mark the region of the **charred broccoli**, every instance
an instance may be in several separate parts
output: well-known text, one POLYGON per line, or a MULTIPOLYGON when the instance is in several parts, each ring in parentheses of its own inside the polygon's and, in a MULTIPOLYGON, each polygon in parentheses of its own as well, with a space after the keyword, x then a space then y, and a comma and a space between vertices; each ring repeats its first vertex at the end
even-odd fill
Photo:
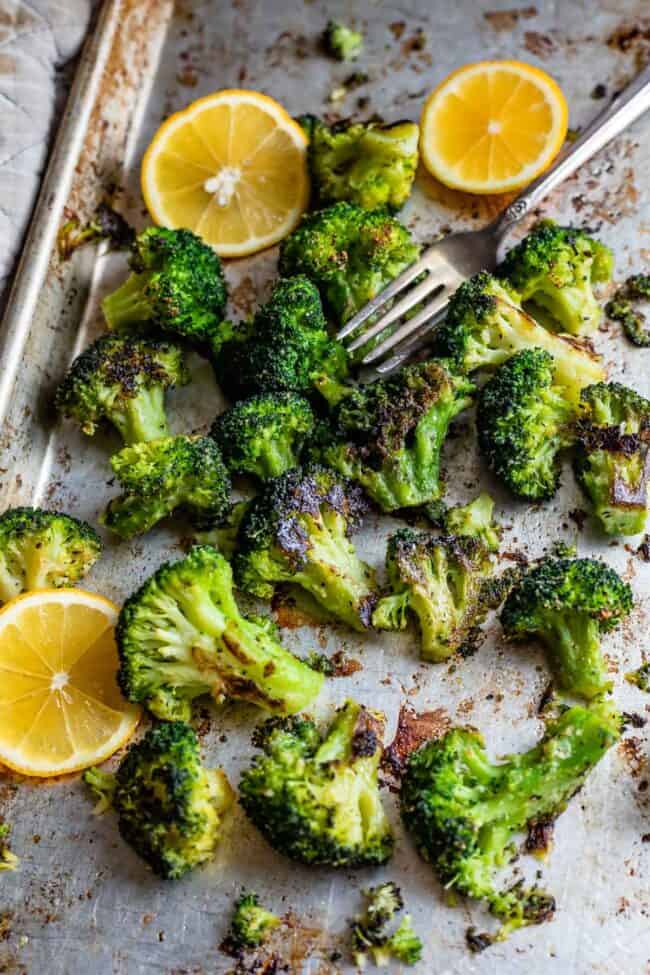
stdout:
POLYGON ((357 867, 386 862, 392 854, 394 842, 391 827, 379 798, 378 769, 382 751, 383 716, 348 700, 336 713, 334 720, 324 735, 320 734, 313 721, 304 717, 269 721, 257 732, 254 743, 264 751, 243 774, 240 784, 240 801, 248 817, 277 851, 295 860, 308 864, 326 864, 336 867, 357 867))
POLYGON ((162 519, 181 509, 197 524, 204 525, 217 521, 224 515, 228 507, 230 487, 230 479, 217 445, 210 437, 180 435, 125 447, 111 458, 111 466, 125 493, 110 501, 102 518, 103 524, 125 539, 147 532, 162 519))
POLYGON ((400 889, 392 882, 387 882, 363 892, 368 902, 364 913, 356 918, 352 928, 351 944, 353 960, 358 969, 364 970, 368 956, 372 958, 374 964, 381 967, 389 965, 392 959, 405 964, 414 964, 420 960, 422 952, 422 942, 414 930, 410 915, 405 913, 396 927, 391 924, 395 915, 402 911, 404 904, 400 889))
POLYGON ((466 505, 449 508, 441 501, 435 501, 425 506, 425 513, 432 524, 451 535, 477 538, 483 543, 489 552, 497 552, 500 544, 501 529, 493 519, 494 502, 490 495, 482 491, 474 500, 466 505))
POLYGON ((82 579, 101 555, 102 542, 91 526, 63 513, 28 507, 9 508, 0 515, 0 602, 5 602, 26 591, 70 586, 82 579))
POLYGON ((579 229, 559 226, 550 219, 539 222, 520 243, 508 251, 497 271, 498 276, 504 278, 518 292, 525 307, 545 325, 556 331, 579 335, 594 331, 600 323, 603 314, 592 290, 592 284, 610 281, 613 268, 613 255, 609 248, 579 229))
POLYGON ((650 274, 637 274, 628 278, 623 286, 605 306, 605 311, 609 318, 620 322, 628 339, 637 347, 650 347, 650 332, 646 326, 646 318, 642 311, 634 307, 635 299, 650 299, 650 274))
POLYGON ((65 222, 61 227, 57 235, 57 245, 59 253, 62 259, 66 259, 79 247, 85 244, 105 240, 115 249, 131 247, 135 236, 135 232, 121 215, 114 210, 108 203, 101 202, 94 216, 86 225, 81 226, 78 219, 72 219, 65 222))
POLYGON ((221 837, 224 817, 234 802, 235 796, 223 771, 206 769, 201 761, 197 736, 191 727, 180 721, 151 727, 143 739, 130 747, 114 775, 92 767, 83 773, 83 780, 99 800, 99 811, 112 806, 118 816, 118 828, 123 838, 156 874, 166 879, 176 879, 213 857, 221 837))
POLYGON ((210 432, 220 449, 227 467, 231 474, 251 474, 262 480, 276 477, 298 464, 303 445, 312 432, 315 420, 311 405, 302 397, 292 392, 274 393, 260 394, 238 402, 215 420, 210 432))
POLYGON ((220 259, 214 250, 189 230, 149 227, 137 236, 131 248, 130 265, 132 272, 124 284, 104 299, 101 305, 109 327, 116 330, 149 324, 198 343, 208 342, 222 319, 227 301, 226 285, 220 259))
POLYGON ((327 24, 323 36, 323 42, 326 52, 339 61, 348 61, 356 59, 361 53, 363 49, 363 35, 347 26, 341 23, 330 20, 327 24))
POLYGON ((271 931, 281 923, 280 918, 265 908, 260 904, 258 895, 252 892, 242 891, 235 904, 229 932, 223 947, 231 954, 235 954, 249 948, 257 947, 265 941, 271 931))
POLYGON ((633 684, 641 690, 650 693, 650 661, 647 661, 634 671, 626 674, 626 679, 629 683, 633 684))
POLYGON ((18 869, 20 862, 20 858, 10 850, 8 839, 11 829, 10 825, 5 822, 0 822, 0 871, 14 871, 18 869))
POLYGON ((291 714, 308 706, 319 693, 324 678, 296 658, 279 643, 274 626, 269 619, 242 616, 233 596, 231 567, 223 556, 210 546, 196 546, 183 560, 163 565, 125 602, 119 617, 116 633, 120 662, 117 681, 128 700, 142 703, 159 718, 186 720, 190 714, 190 701, 201 695, 210 694, 219 702, 228 697, 251 702, 275 714, 291 714))
POLYGON ((368 565, 360 560, 349 537, 359 526, 368 508, 367 501, 359 487, 327 469, 314 465, 304 468, 295 468, 266 484, 259 495, 252 500, 241 522, 238 538, 239 551, 234 560, 236 582, 245 591, 264 598, 271 598, 276 584, 284 582, 300 585, 336 618, 362 632, 369 624, 375 597, 375 575, 368 565))
POLYGON ((401 788, 402 817, 422 856, 430 863, 444 887, 484 901, 502 924, 496 935, 469 936, 470 945, 483 948, 520 927, 545 921, 554 913, 555 899, 537 888, 524 889, 521 881, 503 892, 496 885, 495 873, 516 856, 515 836, 528 825, 557 818, 592 769, 620 736, 621 718, 608 704, 600 703, 587 708, 577 706, 566 710, 557 720, 548 723, 542 742, 525 753, 510 756, 497 765, 488 759, 481 734, 470 728, 455 728, 411 754, 401 788))
POLYGON ((118 430, 126 444, 149 441, 169 434, 164 404, 165 389, 190 382, 180 347, 170 342, 110 335, 100 338, 75 359, 66 377, 56 391, 55 406, 61 415, 73 418, 79 422, 84 433, 93 435, 101 421, 108 421, 118 430))
POLYGON ((500 615, 506 637, 521 641, 535 636, 543 643, 548 653, 557 684, 564 690, 589 699, 610 690, 606 663, 600 647, 600 634, 615 628, 631 611, 633 600, 631 589, 613 569, 594 559, 560 559, 546 558, 522 578, 511 591, 500 615))

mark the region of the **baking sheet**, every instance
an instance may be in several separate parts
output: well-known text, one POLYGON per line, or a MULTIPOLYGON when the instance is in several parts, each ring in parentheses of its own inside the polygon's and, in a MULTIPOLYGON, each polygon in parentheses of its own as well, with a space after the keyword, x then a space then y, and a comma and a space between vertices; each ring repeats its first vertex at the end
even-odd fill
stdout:
MULTIPOLYGON (((141 225, 145 219, 138 189, 138 160, 164 116, 216 88, 241 86, 262 89, 282 101, 292 113, 356 114, 360 97, 387 120, 419 116, 424 94, 455 66, 486 57, 522 57, 551 71, 567 94, 574 128, 588 121, 602 104, 591 96, 597 83, 613 92, 631 77, 650 45, 647 3, 642 0, 522 4, 466 0, 287 4, 278 0, 210 1, 116 0, 107 6, 60 137, 56 166, 46 185, 1 340, 0 401, 5 401, 0 458, 0 504, 38 503, 62 508, 93 522, 114 491, 107 462, 117 440, 85 438, 51 416, 51 394, 72 356, 102 330, 97 302, 124 274, 124 258, 84 249, 63 265, 50 251, 65 202, 65 216, 90 214, 110 183, 118 180, 120 207, 141 225), (351 71, 318 55, 316 37, 331 15, 363 28, 367 52, 353 67, 370 72, 370 83, 336 104, 327 98, 351 71), (425 33, 424 49, 413 42, 420 28, 425 33)), ((0 877, 0 971, 62 974, 225 973, 234 965, 217 949, 241 884, 253 888, 274 911, 291 913, 274 946, 293 972, 324 973, 351 970, 344 960, 331 960, 344 947, 345 919, 360 907, 358 888, 390 878, 399 882, 426 948, 417 971, 439 975, 644 973, 650 963, 649 808, 648 732, 642 727, 606 757, 557 824, 554 849, 541 882, 555 894, 559 908, 552 923, 523 931, 479 956, 469 955, 463 937, 468 924, 490 925, 480 906, 447 907, 429 869, 419 860, 399 825, 395 797, 386 789, 384 799, 398 830, 397 854, 387 868, 355 872, 300 868, 272 852, 238 810, 215 861, 176 884, 155 879, 119 837, 110 814, 97 819, 77 777, 37 784, 8 774, 0 779, 0 812, 13 824, 12 847, 22 858, 21 871, 0 877)), ((469 722, 482 729, 493 754, 533 745, 543 729, 535 714, 549 674, 534 648, 505 648, 494 619, 479 653, 467 660, 434 667, 420 664, 414 635, 353 635, 342 628, 300 624, 300 616, 280 611, 285 643, 300 652, 343 650, 363 665, 354 675, 328 681, 315 710, 324 717, 349 695, 386 712, 390 741, 401 705, 433 713, 432 723, 469 722)), ((559 496, 543 508, 515 506, 478 464, 469 416, 444 449, 449 502, 465 502, 482 487, 493 493, 504 529, 503 568, 516 553, 537 557, 555 540, 576 541, 580 555, 601 554, 631 582, 638 600, 635 613, 606 643, 620 707, 643 715, 647 699, 622 679, 647 653, 650 568, 634 552, 635 544, 608 544, 569 516, 584 504, 567 468, 559 496)), ((618 139, 545 202, 542 213, 596 229, 616 253, 619 279, 649 263, 650 119, 618 139)), ((129 545, 111 543, 87 584, 119 602, 168 557, 179 557, 187 527, 164 527, 129 545)), ((422 242, 453 229, 480 227, 503 204, 444 191, 422 176, 401 217, 422 242)), ((234 784, 251 754, 249 738, 260 712, 233 704, 222 709, 207 707, 197 715, 205 759, 225 767, 234 784)), ((173 430, 204 429, 223 404, 206 362, 192 358, 193 386, 172 393, 170 410, 173 430)), ((277 257, 271 250, 250 260, 227 263, 232 315, 245 315, 267 296, 277 257)), ((595 338, 612 375, 650 396, 649 352, 632 348, 613 325, 595 338)), ((384 537, 398 522, 371 518, 357 544, 363 556, 381 569, 384 537)), ((530 877, 539 864, 526 856, 519 866, 530 877)))

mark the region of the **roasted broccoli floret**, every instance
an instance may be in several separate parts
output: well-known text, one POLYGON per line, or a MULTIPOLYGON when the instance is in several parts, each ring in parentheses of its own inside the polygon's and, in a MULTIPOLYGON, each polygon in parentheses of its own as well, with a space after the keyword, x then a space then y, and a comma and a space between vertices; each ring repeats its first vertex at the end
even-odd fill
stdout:
POLYGON ((230 479, 218 447, 210 437, 180 435, 125 447, 111 458, 111 466, 123 490, 123 494, 111 500, 102 518, 103 524, 125 539, 147 532, 162 519, 182 509, 196 525, 208 525, 219 520, 227 512, 229 501, 230 479))
POLYGON ((143 739, 130 747, 114 775, 92 767, 83 773, 83 779, 100 802, 100 810, 111 806, 117 814, 119 831, 123 838, 156 874, 166 879, 176 879, 213 857, 221 837, 224 817, 234 802, 234 793, 223 770, 204 768, 201 761, 197 736, 189 725, 179 721, 150 728, 143 739))
POLYGON ((556 381, 567 389, 572 401, 577 401, 582 387, 602 380, 605 374, 599 356, 573 338, 552 333, 537 323, 519 306, 517 295, 488 273, 481 272, 462 284, 451 298, 445 321, 434 334, 433 355, 448 357, 468 373, 478 369, 494 369, 520 350, 538 347, 552 354, 555 361, 556 381))
POLYGON ((501 365, 479 393, 476 418, 479 446, 490 467, 516 497, 534 500, 548 499, 556 493, 560 478, 560 453, 575 441, 574 423, 576 412, 566 387, 560 383, 554 358, 543 349, 531 348, 518 353, 501 365))
POLYGON ((264 751, 243 774, 240 784, 240 801, 248 817, 277 851, 306 864, 326 864, 337 867, 356 867, 387 862, 393 851, 393 834, 379 796, 378 769, 382 752, 383 716, 348 700, 337 712, 330 726, 322 736, 311 719, 300 716, 290 719, 268 721, 257 733, 253 742, 264 751))
POLYGON ((327 315, 339 325, 348 320, 419 256, 419 248, 412 239, 408 230, 397 221, 381 211, 369 212, 350 203, 340 202, 328 208, 305 215, 297 229, 281 243, 279 268, 281 275, 305 274, 318 288, 327 315))
POLYGON ((239 550, 234 561, 236 582, 245 591, 264 598, 271 598, 277 583, 292 583, 306 589, 329 613, 361 632, 368 626, 376 596, 374 573, 357 555, 349 536, 359 527, 368 507, 367 500, 358 486, 346 480, 331 470, 314 465, 306 468, 295 468, 266 484, 259 495, 253 499, 241 522, 238 538, 239 550))
POLYGON ((227 299, 226 286, 220 259, 214 250, 189 230, 151 227, 138 234, 132 246, 130 261, 131 274, 124 284, 104 299, 102 306, 109 328, 118 330, 147 324, 199 343, 209 342, 224 314, 227 299))
POLYGON ((239 528, 250 503, 249 499, 236 502, 232 503, 222 518, 213 526, 204 531, 196 532, 195 539, 198 544, 205 544, 213 546, 230 561, 239 549, 239 528))
POLYGON ((485 546, 489 552, 497 552, 499 548, 501 532, 499 525, 493 520, 494 500, 485 492, 481 492, 473 501, 464 506, 448 507, 441 501, 435 501, 425 506, 425 513, 432 523, 450 535, 471 537, 478 538, 485 546))
POLYGON ((404 205, 410 194, 418 163, 419 126, 414 122, 406 121, 385 125, 376 122, 356 123, 342 121, 330 126, 315 118, 310 126, 308 158, 314 196, 319 206, 327 206, 342 200, 369 210, 384 208, 394 212, 404 205))
POLYGON ((243 890, 234 907, 230 926, 230 930, 223 947, 230 954, 236 954, 247 949, 257 947, 265 941, 272 930, 278 926, 281 922, 280 918, 262 906, 256 893, 243 890))
POLYGON ((470 947, 482 948, 522 926, 546 921, 554 913, 555 899, 537 888, 524 889, 522 882, 502 891, 496 886, 496 871, 516 857, 515 834, 539 820, 552 821, 563 811, 572 795, 580 788, 591 770, 620 735, 621 719, 609 704, 599 703, 588 708, 576 706, 566 710, 557 720, 548 723, 542 742, 525 753, 510 756, 497 765, 488 759, 481 734, 472 728, 455 728, 411 754, 402 782, 401 795, 402 816, 422 856, 430 863, 443 886, 466 896, 483 900, 502 924, 496 935, 469 935, 470 947))
POLYGON ((578 436, 575 467, 578 480, 590 500, 594 514, 607 534, 631 535, 645 530, 650 494, 650 402, 632 390, 618 383, 601 383, 586 388, 582 393, 577 425, 578 436))
POLYGON ((260 394, 238 402, 228 410, 217 417, 209 433, 219 446, 228 470, 233 474, 251 474, 262 480, 276 477, 298 464, 303 445, 312 432, 315 422, 312 408, 303 397, 291 392, 260 394))
POLYGON ((440 454, 451 420, 470 405, 474 387, 469 381, 448 371, 443 363, 430 361, 404 367, 395 375, 355 389, 339 403, 329 419, 319 426, 311 452, 313 457, 360 483, 384 511, 416 506, 439 497, 442 491, 440 480, 440 454))
POLYGON ((102 542, 90 525, 66 514, 29 507, 18 507, 6 510, 0 517, 0 602, 5 602, 26 591, 70 586, 82 579, 101 555, 102 542))
POLYGON ((482 595, 483 586, 493 570, 486 546, 476 537, 450 536, 436 537, 428 533, 417 533, 406 527, 392 534, 387 545, 386 567, 391 593, 380 600, 373 613, 372 622, 379 629, 405 629, 411 612, 417 618, 421 635, 421 657, 434 663, 445 660, 455 652, 476 645, 479 627, 491 605, 482 595))
POLYGON ((0 871, 14 871, 18 869, 21 859, 10 850, 8 838, 11 831, 10 825, 5 822, 0 822, 0 871))
POLYGON ((356 59, 361 53, 363 49, 363 35, 347 26, 341 23, 330 20, 327 24, 323 36, 323 42, 326 52, 338 61, 348 61, 356 59))
POLYGON ((332 386, 335 392, 348 373, 347 353, 342 345, 329 337, 318 290, 303 274, 277 283, 269 300, 249 322, 242 322, 238 327, 224 322, 212 344, 213 360, 218 382, 234 400, 254 393, 282 391, 308 395, 318 389, 327 400, 332 386))
POLYGON ((550 219, 539 222, 519 244, 509 250, 497 270, 497 275, 505 279, 520 295, 524 306, 544 324, 556 331, 579 335, 594 331, 600 323, 603 314, 592 290, 593 283, 610 281, 613 268, 613 256, 610 249, 583 231, 576 228, 559 226, 550 219))
POLYGON ((94 216, 86 225, 81 226, 78 219, 72 219, 65 222, 61 227, 57 235, 57 245, 59 253, 62 259, 68 258, 74 250, 85 244, 103 240, 107 240, 115 250, 132 246, 135 235, 134 231, 122 216, 118 213, 106 202, 101 202, 94 216))
POLYGON ((196 546, 180 561, 163 565, 125 602, 119 617, 116 633, 120 662, 118 682, 128 700, 142 703, 159 718, 186 720, 191 714, 190 702, 198 696, 209 694, 219 702, 227 697, 251 702, 274 714, 291 714, 308 706, 318 696, 324 678, 295 657, 280 644, 273 623, 265 617, 243 617, 234 599, 231 568, 225 557, 209 546, 196 546))
POLYGON ((623 286, 605 306, 605 311, 609 318, 620 322, 628 339, 637 347, 650 347, 650 332, 646 326, 646 319, 644 313, 635 307, 635 300, 650 299, 650 274, 637 274, 628 278, 623 286))
POLYGON ((368 957, 373 959, 374 964, 381 967, 389 965, 392 959, 407 964, 414 964, 419 961, 422 953, 422 942, 414 930, 410 915, 405 913, 396 927, 390 924, 394 917, 403 909, 404 905, 400 889, 392 882, 387 882, 363 892, 368 902, 364 913, 356 918, 352 926, 351 944, 353 960, 358 969, 364 970, 368 957))
POLYGON ((610 690, 611 684, 607 675, 607 666, 600 647, 600 634, 614 629, 632 609, 633 599, 630 587, 611 567, 593 559, 560 559, 546 558, 522 578, 510 592, 501 614, 501 621, 507 638, 518 640, 537 638, 545 645, 558 686, 564 690, 589 699, 610 690))

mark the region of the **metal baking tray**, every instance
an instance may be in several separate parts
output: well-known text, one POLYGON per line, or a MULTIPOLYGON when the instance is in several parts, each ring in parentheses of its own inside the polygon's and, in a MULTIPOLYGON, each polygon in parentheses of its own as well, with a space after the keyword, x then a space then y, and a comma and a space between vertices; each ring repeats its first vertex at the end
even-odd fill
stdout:
MULTIPOLYGON (((539 63, 556 77, 568 95, 573 127, 588 121, 600 107, 591 95, 599 83, 612 93, 634 73, 649 43, 646 0, 585 0, 560 5, 548 0, 514 9, 513 0, 402 0, 398 2, 250 0, 108 0, 98 18, 76 76, 0 336, 0 505, 34 503, 63 508, 94 523, 112 493, 108 459, 117 442, 85 439, 52 415, 51 395, 72 357, 103 329, 97 303, 124 273, 124 257, 84 248, 62 263, 54 248, 57 229, 67 217, 87 218, 111 184, 117 184, 119 207, 141 226, 146 220, 138 188, 139 159, 156 128, 168 113, 217 88, 247 86, 271 93, 291 110, 344 115, 360 112, 358 98, 369 96, 369 109, 390 120, 418 116, 424 94, 450 70, 466 61, 491 57, 519 57, 539 63), (370 82, 342 102, 327 101, 350 68, 324 59, 315 42, 329 16, 341 16, 364 29, 367 51, 355 67, 369 72, 370 82)), ((267 904, 288 916, 274 947, 291 972, 327 973, 350 970, 343 948, 346 920, 359 906, 359 888, 389 877, 399 882, 426 948, 418 971, 443 975, 490 973, 638 975, 649 970, 650 936, 649 810, 647 730, 639 728, 606 757, 557 824, 554 851, 541 873, 559 902, 555 919, 475 956, 468 954, 463 935, 470 922, 482 929, 488 922, 479 906, 447 906, 429 869, 419 860, 399 825, 395 795, 384 790, 399 835, 395 858, 386 869, 352 872, 302 868, 275 855, 238 810, 215 862, 173 885, 155 879, 119 837, 110 814, 96 819, 77 776, 40 784, 7 774, 0 779, 0 811, 13 825, 13 847, 22 859, 20 871, 0 879, 0 971, 55 974, 226 973, 233 965, 219 950, 233 898, 243 884, 258 891, 267 904)), ((285 609, 277 610, 287 644, 302 651, 343 649, 363 666, 349 677, 329 680, 316 709, 323 716, 349 695, 386 712, 389 742, 401 707, 429 713, 424 722, 435 731, 451 721, 477 725, 495 754, 529 747, 542 733, 536 710, 548 678, 542 657, 532 648, 506 648, 494 619, 481 650, 470 659, 438 666, 422 665, 413 635, 354 636, 343 629, 311 623, 285 609)), ((464 502, 482 485, 494 495, 505 531, 502 559, 539 555, 555 540, 577 541, 579 555, 601 554, 633 584, 638 606, 629 621, 606 640, 619 706, 634 713, 648 709, 641 693, 622 679, 647 653, 650 570, 628 545, 604 542, 586 526, 580 532, 569 514, 583 504, 568 469, 558 498, 544 507, 514 505, 479 466, 469 417, 444 449, 448 499, 464 502)), ((650 253, 650 118, 626 133, 545 201, 543 213, 596 229, 616 251, 618 279, 647 264, 650 253)), ((167 558, 180 556, 184 525, 168 525, 129 545, 111 542, 87 584, 119 602, 167 558)), ((451 229, 479 227, 503 204, 495 198, 471 198, 439 188, 422 175, 402 217, 422 242, 451 229)), ((251 707, 203 708, 197 719, 206 758, 225 767, 234 784, 251 753, 249 735, 259 716, 251 707)), ((193 358, 193 386, 173 393, 171 412, 175 431, 203 428, 223 406, 207 362, 193 358)), ((274 250, 227 266, 233 315, 244 315, 267 295, 277 259, 274 250)), ((650 395, 650 351, 634 350, 611 325, 595 337, 613 376, 650 395)), ((391 518, 371 519, 358 543, 364 556, 380 568, 391 518)), ((540 865, 525 856, 519 866, 530 875, 540 865)))

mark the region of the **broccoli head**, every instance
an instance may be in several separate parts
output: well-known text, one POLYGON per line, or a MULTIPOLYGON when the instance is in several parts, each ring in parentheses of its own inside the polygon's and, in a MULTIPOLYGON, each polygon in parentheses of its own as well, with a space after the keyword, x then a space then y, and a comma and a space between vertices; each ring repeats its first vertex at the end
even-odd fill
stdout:
POLYGON ((260 903, 258 895, 254 892, 242 891, 234 907, 229 933, 222 948, 230 954, 236 954, 249 948, 257 947, 265 941, 271 931, 282 922, 279 917, 263 907, 260 903))
POLYGON ((533 637, 540 640, 547 650, 557 683, 564 690, 589 699, 606 692, 612 686, 607 676, 607 666, 600 647, 600 633, 614 629, 631 610, 633 599, 630 587, 613 569, 594 559, 560 559, 546 558, 519 581, 510 592, 500 616, 506 637, 520 641, 533 637))
POLYGON ((389 965, 392 959, 405 964, 414 964, 421 959, 422 943, 413 927, 410 915, 404 914, 397 926, 390 925, 396 915, 403 910, 404 904, 400 889, 394 882, 386 882, 378 886, 364 891, 367 902, 365 912, 356 918, 352 926, 351 944, 353 960, 358 969, 363 970, 370 955, 375 965, 382 967, 389 965))
POLYGON ((75 359, 66 377, 56 392, 55 405, 59 413, 78 421, 84 433, 92 436, 102 421, 110 422, 119 432, 127 444, 152 440, 169 434, 164 404, 165 390, 176 385, 185 385, 190 381, 180 347, 167 341, 108 335, 100 338, 75 359))
POLYGON ((605 306, 605 311, 609 318, 620 322, 628 339, 637 347, 650 347, 650 332, 647 327, 644 313, 639 309, 635 307, 635 299, 650 299, 650 274, 636 274, 628 278, 623 286, 605 306))
POLYGON ((494 369, 520 350, 538 347, 554 356, 557 382, 566 387, 571 399, 577 402, 581 388, 605 378, 600 357, 573 337, 553 334, 540 325, 519 307, 517 295, 488 273, 481 272, 463 283, 451 297, 445 321, 434 334, 433 355, 451 358, 458 367, 470 372, 479 369, 494 369))
POLYGON ((298 465, 303 445, 313 430, 315 421, 313 411, 307 400, 295 393, 289 392, 274 392, 260 394, 235 403, 231 408, 217 417, 211 429, 210 434, 219 447, 227 467, 231 474, 251 474, 264 481, 277 476, 298 465))
POLYGON ((207 525, 219 520, 227 511, 229 504, 230 479, 218 447, 210 437, 180 435, 125 447, 111 458, 111 466, 125 493, 110 501, 102 518, 102 523, 124 539, 147 532, 161 520, 179 509, 185 511, 196 525, 207 525))
POLYGON ((483 596, 483 585, 491 574, 492 566, 487 549, 477 537, 445 536, 438 538, 428 533, 417 533, 408 528, 402 528, 389 537, 386 559, 387 576, 392 592, 378 602, 372 617, 373 625, 380 629, 405 629, 411 612, 418 619, 421 636, 421 654, 423 659, 435 662, 445 660, 455 652, 475 645, 479 627, 491 605, 483 596))
POLYGON ((519 352, 500 366, 481 390, 477 407, 477 430, 480 450, 501 481, 518 497, 533 500, 550 499, 557 490, 560 478, 560 452, 574 442, 575 407, 568 397, 567 388, 560 383, 554 358, 543 349, 531 348, 519 352))
POLYGON ((305 468, 295 468, 266 484, 259 495, 252 500, 242 520, 238 536, 239 551, 234 560, 236 582, 243 590, 264 598, 271 598, 277 583, 294 583, 307 591, 336 618, 361 631, 369 625, 375 598, 375 579, 372 569, 359 559, 349 536, 359 527, 368 507, 367 500, 359 487, 328 469, 313 465, 305 468))
POLYGON ((536 888, 526 890, 521 883, 502 891, 496 886, 496 871, 516 857, 515 834, 540 820, 552 821, 563 811, 572 795, 582 786, 588 774, 620 735, 621 717, 606 703, 567 709, 557 720, 548 723, 543 739, 528 752, 510 756, 497 765, 488 759, 481 734, 470 728, 455 728, 410 755, 401 788, 401 814, 423 858, 429 862, 444 887, 485 902, 502 924, 496 935, 473 936, 469 943, 482 948, 522 926, 546 921, 554 912, 555 899, 536 888))
POLYGON ((319 426, 312 450, 312 456, 361 484, 372 499, 385 511, 416 506, 439 497, 442 492, 440 480, 440 454, 451 420, 470 405, 474 387, 469 381, 448 371, 443 363, 430 361, 404 367, 394 375, 355 389, 338 404, 329 420, 319 426))
POLYGON ((493 520, 494 502, 490 495, 482 491, 474 500, 466 505, 449 508, 441 501, 434 501, 425 506, 425 514, 432 524, 451 535, 478 538, 485 546, 489 552, 497 552, 499 548, 501 532, 499 525, 493 520))
POLYGON ((408 120, 386 125, 375 122, 357 123, 342 120, 330 127, 316 118, 310 125, 308 158, 313 190, 319 205, 326 206, 343 200, 367 210, 386 209, 393 212, 401 208, 409 197, 418 164, 419 125, 408 120))
POLYGON ((304 274, 315 284, 320 293, 326 313, 336 324, 343 324, 419 257, 419 248, 412 239, 408 230, 397 221, 381 211, 369 212, 348 202, 339 202, 328 208, 305 215, 297 229, 281 243, 279 269, 282 275, 304 274))
POLYGON ((496 274, 504 279, 520 294, 523 304, 546 325, 553 330, 579 335, 594 331, 600 323, 603 314, 592 290, 593 283, 610 281, 613 268, 613 256, 610 249, 583 231, 576 228, 558 226, 552 219, 539 222, 520 243, 508 251, 496 274))
POLYGON ((326 52, 332 57, 339 61, 350 61, 356 59, 361 53, 363 49, 363 35, 347 26, 341 23, 330 20, 327 24, 323 36, 323 42, 326 52))
POLYGON ((196 546, 179 562, 163 564, 124 605, 119 616, 116 633, 120 662, 118 682, 128 700, 143 703, 157 717, 167 720, 185 720, 190 716, 190 702, 198 696, 209 694, 219 702, 228 697, 251 702, 274 714, 291 714, 308 706, 318 696, 324 678, 295 657, 280 644, 273 624, 267 618, 243 617, 234 599, 231 568, 225 557, 209 546, 196 546))
POLYGON ((69 586, 81 580, 101 555, 102 542, 90 525, 71 516, 58 512, 29 507, 9 508, 0 515, 0 602, 5 602, 26 591, 69 586))
POLYGON ((117 814, 119 831, 123 838, 156 874, 166 879, 177 879, 201 864, 213 858, 222 834, 223 818, 235 801, 234 793, 223 771, 206 769, 201 761, 197 736, 191 726, 179 721, 150 728, 143 739, 130 747, 114 775, 92 768, 83 773, 83 779, 100 801, 100 808, 112 807, 117 814))
POLYGON ((644 531, 647 518, 650 487, 650 402, 632 390, 618 383, 600 383, 583 389, 577 423, 578 436, 575 469, 578 480, 590 500, 595 515, 606 534, 630 535, 644 531))
POLYGON ((357 867, 387 862, 393 851, 393 834, 379 796, 378 769, 382 753, 383 715, 366 709, 351 700, 337 711, 331 726, 322 736, 311 719, 300 716, 290 719, 268 721, 258 732, 253 742, 264 751, 243 774, 239 787, 241 803, 247 815, 274 849, 295 860, 308 864, 326 864, 336 867, 357 867))

